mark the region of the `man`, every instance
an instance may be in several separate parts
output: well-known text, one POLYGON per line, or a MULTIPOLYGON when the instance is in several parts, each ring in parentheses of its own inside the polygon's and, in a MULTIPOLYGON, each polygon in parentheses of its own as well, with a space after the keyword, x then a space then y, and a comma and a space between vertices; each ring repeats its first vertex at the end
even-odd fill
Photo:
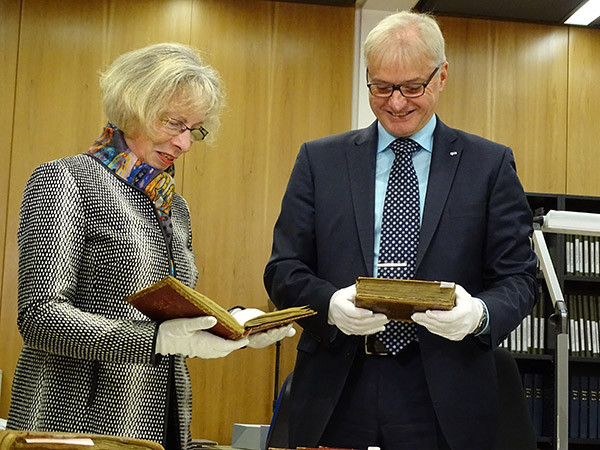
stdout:
POLYGON ((320 314, 302 322, 304 331, 299 342, 291 393, 290 446, 317 446, 364 448, 371 445, 389 449, 433 449, 480 450, 493 448, 496 418, 496 379, 493 350, 530 311, 535 300, 535 257, 529 245, 532 218, 509 148, 446 126, 434 113, 448 76, 443 37, 435 20, 426 14, 400 12, 383 19, 370 33, 364 45, 370 105, 378 120, 367 128, 303 143, 293 170, 274 232, 273 252, 265 270, 265 287, 278 307, 308 304, 320 314), (386 316, 354 306, 356 277, 373 276, 456 282, 457 300, 454 309, 413 314, 414 323, 388 321, 386 316))

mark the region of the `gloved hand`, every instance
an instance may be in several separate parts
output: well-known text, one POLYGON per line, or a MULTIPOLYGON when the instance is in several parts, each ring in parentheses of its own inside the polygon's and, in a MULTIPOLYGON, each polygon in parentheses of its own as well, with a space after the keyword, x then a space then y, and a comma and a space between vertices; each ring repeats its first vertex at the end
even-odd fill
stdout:
MULTIPOLYGON (((259 332, 248 336, 248 346, 254 348, 261 348, 266 347, 286 337, 291 337, 295 335, 296 331, 291 324, 288 325, 271 329, 263 332, 259 332)), ((242 325, 247 321, 265 313, 257 308, 247 308, 245 309, 234 309, 231 313, 236 320, 242 325)))
POLYGON ((230 312, 240 325, 244 325, 247 321, 264 314, 262 310, 255 308, 248 308, 242 309, 241 307, 237 307, 230 312))
POLYGON ((249 341, 248 346, 254 348, 261 348, 266 347, 279 341, 287 337, 291 337, 296 334, 296 330, 292 327, 292 323, 278 328, 273 328, 265 331, 252 334, 247 337, 249 341))
POLYGON ((328 315, 328 324, 337 326, 342 332, 348 335, 368 335, 385 330, 385 325, 390 321, 383 313, 374 313, 367 309, 356 307, 354 303, 356 295, 356 286, 352 285, 334 292, 330 300, 328 315))
POLYGON ((207 331, 202 331, 212 328, 218 321, 212 316, 203 316, 205 317, 173 319, 162 322, 159 326, 156 343, 155 352, 165 355, 170 354, 180 354, 191 357, 210 358, 216 358, 223 357, 237 349, 247 346, 249 342, 247 338, 236 340, 228 340, 212 334, 207 331))
POLYGON ((461 286, 456 284, 456 303, 455 307, 448 311, 434 310, 430 310, 414 313, 411 317, 416 323, 425 327, 431 332, 450 340, 459 341, 476 329, 484 314, 483 305, 481 300, 472 296, 461 286))

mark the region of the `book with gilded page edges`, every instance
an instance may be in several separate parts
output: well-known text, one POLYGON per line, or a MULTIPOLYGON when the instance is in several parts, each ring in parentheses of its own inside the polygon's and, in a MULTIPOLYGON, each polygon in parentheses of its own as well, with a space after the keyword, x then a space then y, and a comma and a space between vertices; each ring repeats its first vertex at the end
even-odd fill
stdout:
POLYGON ((406 280, 379 278, 358 277, 356 284, 356 296, 355 305, 376 312, 384 313, 390 320, 412 321, 411 316, 414 312, 421 312, 429 309, 450 310, 455 306, 456 299, 455 290, 455 283, 414 280, 406 280))
POLYGON ((208 331, 216 335, 229 339, 236 340, 257 332, 286 325, 299 319, 318 314, 307 306, 297 307, 271 311, 249 320, 243 325, 239 324, 232 314, 212 300, 199 292, 171 276, 169 276, 154 284, 137 292, 126 298, 128 302, 152 320, 161 321, 179 318, 190 318, 210 315, 217 319, 217 324, 208 331))

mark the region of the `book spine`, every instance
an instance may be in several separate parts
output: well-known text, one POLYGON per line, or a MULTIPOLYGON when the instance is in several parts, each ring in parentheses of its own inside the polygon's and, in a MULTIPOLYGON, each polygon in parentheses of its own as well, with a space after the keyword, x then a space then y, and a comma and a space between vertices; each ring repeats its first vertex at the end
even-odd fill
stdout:
POLYGON ((599 376, 589 376, 589 388, 588 386, 589 397, 588 404, 589 402, 588 422, 589 420, 588 433, 588 437, 591 439, 598 439, 598 405, 599 407, 598 398, 598 387, 599 376))
POLYGON ((584 439, 588 439, 588 424, 589 426, 588 417, 588 382, 589 378, 586 376, 580 376, 580 389, 579 408, 580 406, 579 415, 579 433, 578 437, 584 439))
POLYGON ((589 240, 588 236, 583 236, 582 241, 583 250, 582 255, 583 253, 582 260, 583 267, 582 269, 583 275, 588 276, 590 275, 590 271, 589 246, 589 240))
POLYGON ((522 375, 522 380, 525 397, 526 404, 529 414, 529 415, 534 423, 534 373, 527 372, 522 375))
POLYGON ((569 414, 569 438, 579 438, 579 410, 580 376, 570 376, 570 391, 569 414))
POLYGON ((547 349, 546 348, 546 340, 545 336, 546 328, 545 326, 546 322, 546 313, 547 299, 545 294, 542 290, 542 294, 540 304, 540 319, 539 324, 540 328, 539 332, 540 348, 540 353, 545 353, 547 349))
POLYGON ((590 304, 591 300, 589 295, 583 295, 584 316, 585 332, 586 347, 585 356, 591 357, 593 353, 592 332, 591 313, 590 304))
POLYGON ((570 312, 569 319, 569 330, 570 350, 570 354, 574 356, 578 355, 578 329, 577 325, 578 321, 576 320, 577 314, 577 307, 574 295, 567 295, 568 300, 567 301, 570 312))
POLYGON ((590 295, 590 313, 592 317, 592 356, 596 357, 600 356, 600 336, 598 336, 598 297, 594 295, 590 295))
POLYGON ((581 275, 582 273, 582 260, 581 262, 582 251, 581 240, 579 235, 575 235, 574 238, 574 255, 575 265, 574 263, 575 271, 575 275, 581 275))
POLYGON ((543 375, 540 373, 535 373, 533 381, 533 419, 534 429, 537 436, 542 436, 543 427, 543 375))
POLYGON ((566 268, 565 273, 570 275, 574 274, 574 235, 566 235, 565 240, 565 264, 566 268))
POLYGON ((538 300, 535 305, 532 312, 532 353, 537 354, 541 353, 539 334, 540 328, 540 305, 542 298, 538 296, 538 300))
POLYGON ((595 248, 595 272, 597 276, 600 276, 600 237, 596 236, 594 240, 595 248))

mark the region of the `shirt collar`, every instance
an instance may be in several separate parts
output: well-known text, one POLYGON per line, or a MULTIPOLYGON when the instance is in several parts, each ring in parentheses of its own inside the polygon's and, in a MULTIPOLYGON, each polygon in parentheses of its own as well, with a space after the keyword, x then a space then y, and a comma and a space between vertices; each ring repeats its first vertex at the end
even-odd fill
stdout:
MULTIPOLYGON (((425 126, 420 130, 409 138, 417 142, 421 148, 431 153, 433 146, 433 134, 437 121, 435 113, 425 126)), ((377 125, 378 129, 378 141, 377 152, 379 153, 384 151, 397 138, 386 131, 379 121, 377 125)))

